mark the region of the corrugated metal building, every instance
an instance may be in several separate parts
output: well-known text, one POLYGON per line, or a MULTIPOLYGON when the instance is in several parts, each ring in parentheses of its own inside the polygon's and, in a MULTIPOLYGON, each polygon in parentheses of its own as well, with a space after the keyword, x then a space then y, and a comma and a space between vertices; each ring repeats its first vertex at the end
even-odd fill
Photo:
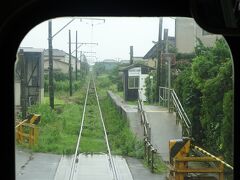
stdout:
POLYGON ((138 91, 140 91, 141 96, 140 98, 144 101, 146 101, 145 92, 145 80, 148 76, 149 72, 154 69, 154 68, 141 64, 133 64, 131 65, 126 67, 120 70, 123 71, 123 80, 124 98, 126 100, 137 100, 138 98, 138 91))
POLYGON ((34 48, 30 48, 26 47, 22 48, 20 47, 17 54, 17 59, 15 65, 15 102, 16 112, 20 111, 20 110, 24 103, 25 103, 27 107, 33 104, 43 101, 44 95, 44 81, 43 70, 44 72, 43 63, 43 49, 34 48))

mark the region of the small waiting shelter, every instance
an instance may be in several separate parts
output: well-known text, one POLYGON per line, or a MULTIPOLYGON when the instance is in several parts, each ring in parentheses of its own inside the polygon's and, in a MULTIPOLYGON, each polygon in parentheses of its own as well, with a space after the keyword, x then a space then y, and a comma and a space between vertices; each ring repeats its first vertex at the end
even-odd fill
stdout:
POLYGON ((15 65, 15 104, 16 112, 22 111, 22 112, 26 113, 26 108, 34 104, 42 102, 44 98, 44 77, 43 70, 44 72, 43 63, 43 49, 27 47, 22 47, 18 50, 16 58, 17 57, 15 65))
POLYGON ((154 68, 147 66, 143 64, 132 64, 120 70, 123 71, 123 80, 124 98, 126 100, 137 100, 138 98, 138 94, 140 91, 140 98, 144 101, 146 101, 145 90, 146 89, 145 84, 145 80, 148 76, 151 70, 155 69, 154 68))

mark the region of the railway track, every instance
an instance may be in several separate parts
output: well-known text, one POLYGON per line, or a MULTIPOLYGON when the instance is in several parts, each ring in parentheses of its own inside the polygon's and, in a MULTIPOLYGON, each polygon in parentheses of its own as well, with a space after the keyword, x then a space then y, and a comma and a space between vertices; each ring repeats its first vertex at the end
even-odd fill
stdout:
POLYGON ((98 113, 100 118, 104 139, 104 141, 106 145, 107 158, 106 160, 108 161, 112 174, 112 179, 115 180, 119 180, 119 176, 118 171, 115 164, 114 159, 112 156, 106 129, 102 114, 96 87, 95 82, 93 75, 90 75, 90 79, 89 79, 86 93, 83 111, 82 116, 81 124, 78 137, 77 143, 73 159, 71 165, 69 180, 73 180, 74 178, 77 166, 76 166, 79 161, 79 157, 81 145, 81 141, 83 137, 82 138, 85 129, 86 130, 85 126, 86 122, 86 116, 88 112, 87 111, 88 108, 90 104, 94 103, 94 99, 96 102, 96 104, 95 104, 98 108, 98 112, 90 112, 93 113, 96 115, 98 113))

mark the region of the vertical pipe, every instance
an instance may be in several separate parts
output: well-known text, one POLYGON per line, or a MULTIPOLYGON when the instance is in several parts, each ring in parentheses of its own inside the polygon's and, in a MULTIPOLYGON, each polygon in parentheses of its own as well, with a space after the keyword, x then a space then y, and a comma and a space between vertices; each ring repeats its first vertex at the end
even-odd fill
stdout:
POLYGON ((49 100, 51 109, 54 109, 54 93, 53 76, 53 65, 52 48, 52 22, 50 19, 48 22, 48 39, 49 45, 48 43, 49 47, 49 100))
POLYGON ((69 91, 71 97, 72 95, 72 74, 71 59, 71 30, 69 30, 69 91))

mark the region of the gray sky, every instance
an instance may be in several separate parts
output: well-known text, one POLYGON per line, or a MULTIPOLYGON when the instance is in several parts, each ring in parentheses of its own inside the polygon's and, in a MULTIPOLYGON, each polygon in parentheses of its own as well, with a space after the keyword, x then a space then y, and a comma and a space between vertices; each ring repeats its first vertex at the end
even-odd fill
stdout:
MULTIPOLYGON (((68 38, 69 28, 71 31, 71 36, 72 42, 75 42, 76 36, 76 29, 78 32, 78 42, 91 42, 98 43, 98 45, 82 45, 79 51, 96 52, 96 58, 88 58, 89 60, 96 61, 101 61, 105 59, 128 60, 129 56, 130 46, 133 46, 134 56, 144 56, 153 45, 154 45, 152 41, 157 41, 158 35, 159 18, 155 17, 150 18, 142 17, 123 17, 119 18, 115 17, 96 17, 99 19, 105 19, 106 22, 87 19, 83 18, 81 22, 80 19, 76 19, 57 35, 53 38, 53 48, 63 50, 68 53, 68 38)), ((21 43, 20 47, 48 48, 48 22, 45 21, 32 29, 25 37, 21 43)), ((52 30, 54 34, 64 26, 64 25, 72 19, 70 17, 66 18, 58 18, 52 20, 52 30)), ((173 18, 163 18, 163 28, 169 28, 169 36, 174 36, 174 25, 175 23, 173 18)), ((75 45, 72 45, 72 50, 75 50, 75 45)), ((91 55, 89 53, 84 55, 91 55)))

